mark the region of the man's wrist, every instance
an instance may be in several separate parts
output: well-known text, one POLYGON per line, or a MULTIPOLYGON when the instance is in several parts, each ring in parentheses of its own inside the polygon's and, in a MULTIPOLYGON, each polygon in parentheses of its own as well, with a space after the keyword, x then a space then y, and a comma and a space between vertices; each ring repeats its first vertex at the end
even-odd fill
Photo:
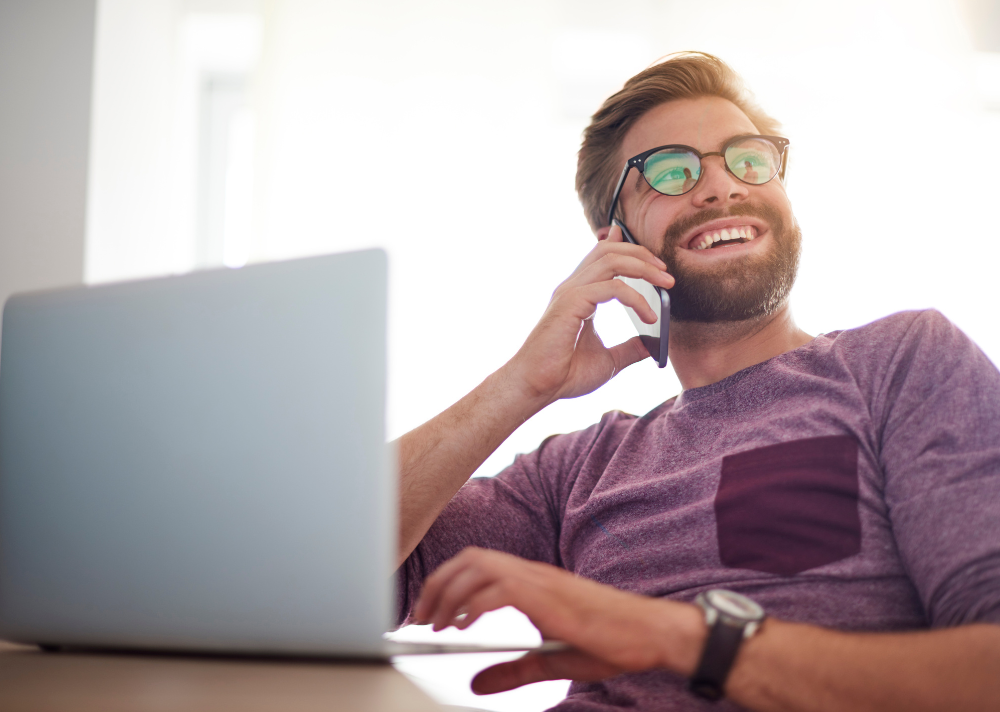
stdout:
POLYGON ((697 666, 709 632, 705 620, 703 611, 694 604, 680 603, 672 601, 659 601, 669 606, 669 612, 658 617, 657 624, 653 629, 661 649, 659 666, 690 678, 697 666))
POLYGON ((542 393, 535 389, 523 375, 514 357, 489 377, 498 396, 523 422, 539 412, 556 400, 551 394, 542 393))
POLYGON ((724 589, 713 589, 699 593, 694 602, 704 611, 706 624, 709 629, 708 637, 696 670, 689 680, 689 691, 711 700, 721 699, 725 694, 726 682, 745 639, 752 638, 767 616, 760 605, 744 595, 724 589))

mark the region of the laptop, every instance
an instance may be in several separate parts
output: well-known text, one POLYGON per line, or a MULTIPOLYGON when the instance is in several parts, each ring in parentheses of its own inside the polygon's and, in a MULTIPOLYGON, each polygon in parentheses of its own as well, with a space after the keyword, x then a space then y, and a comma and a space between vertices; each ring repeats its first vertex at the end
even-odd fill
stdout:
POLYGON ((381 249, 131 282, 15 295, 4 305, 0 359, 0 638, 47 647, 87 647, 209 653, 380 658, 402 654, 525 649, 392 643, 383 639, 395 616, 396 474, 385 438, 387 257, 381 249))

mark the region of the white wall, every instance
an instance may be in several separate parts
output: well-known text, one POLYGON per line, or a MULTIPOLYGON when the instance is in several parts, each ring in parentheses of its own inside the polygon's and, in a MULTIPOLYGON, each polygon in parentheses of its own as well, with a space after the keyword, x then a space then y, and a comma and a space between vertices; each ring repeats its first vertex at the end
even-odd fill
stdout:
POLYGON ((83 278, 83 262, 91 98, 92 59, 95 0, 5 0, 0 3, 0 303, 14 292, 80 283, 83 278))
POLYGON ((214 1, 210 0, 100 0, 98 8, 94 87, 93 159, 91 168, 86 255, 86 281, 99 282, 190 271, 198 261, 198 162, 199 92, 206 73, 227 74, 245 72, 255 62, 260 38, 252 37, 259 4, 249 0, 214 1))
MULTIPOLYGON (((947 0, 848 0, 836 3, 717 0, 711 3, 626 1, 615 3, 545 0, 515 2, 302 0, 215 3, 174 0, 102 0, 98 53, 93 223, 88 242, 88 278, 92 281, 190 269, 190 174, 191 138, 184 140, 181 44, 184 17, 229 14, 259 17, 264 32, 251 86, 257 139, 254 158, 252 262, 381 244, 391 254, 390 436, 400 435, 453 402, 514 353, 557 285, 594 244, 572 187, 579 136, 590 112, 627 78, 666 52, 697 47, 720 55, 744 75, 764 106, 781 120, 793 143, 789 190, 805 235, 803 264, 792 301, 797 317, 810 333, 855 326, 902 308, 938 307, 972 335, 995 361, 1000 359, 1000 331, 995 329, 993 271, 1000 247, 1000 228, 988 212, 1000 183, 986 152, 1000 126, 1000 112, 989 109, 977 81, 986 65, 973 49, 961 4, 947 0)), ((641 413, 679 390, 673 374, 646 363, 632 367, 596 394, 555 405, 523 426, 480 471, 492 473, 550 433, 584 427, 612 407, 641 413)), ((629 337, 632 328, 616 306, 599 311, 598 328, 610 343, 629 337)))
POLYGON ((143 0, 139 2, 99 1, 95 51, 93 150, 91 171, 86 254, 87 282, 102 281, 148 275, 186 271, 193 246, 181 238, 186 224, 193 221, 192 207, 184 200, 187 195, 174 189, 174 176, 179 172, 175 160, 175 117, 186 109, 175 102, 174 81, 181 69, 175 65, 175 3, 170 0, 143 0))

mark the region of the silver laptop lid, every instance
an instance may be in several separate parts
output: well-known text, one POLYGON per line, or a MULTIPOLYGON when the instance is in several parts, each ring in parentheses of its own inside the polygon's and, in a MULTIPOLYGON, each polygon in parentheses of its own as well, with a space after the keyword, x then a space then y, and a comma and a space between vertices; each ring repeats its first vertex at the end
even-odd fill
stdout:
POLYGON ((128 283, 12 296, 5 306, 0 364, 0 637, 28 642, 203 650, 378 655, 394 606, 395 480, 384 441, 387 259, 380 249, 128 283))

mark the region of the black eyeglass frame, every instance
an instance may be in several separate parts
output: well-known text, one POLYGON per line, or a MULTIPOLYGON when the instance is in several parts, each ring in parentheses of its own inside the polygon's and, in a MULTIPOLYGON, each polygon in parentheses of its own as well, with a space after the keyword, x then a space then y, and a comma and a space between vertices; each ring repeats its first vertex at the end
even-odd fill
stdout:
MULTIPOLYGON (((705 157, 718 156, 722 157, 726 171, 742 182, 751 185, 764 185, 776 176, 784 181, 787 164, 787 152, 790 142, 787 138, 777 136, 749 134, 737 136, 730 139, 724 144, 721 151, 702 153, 690 146, 679 144, 674 144, 659 146, 646 151, 629 159, 624 167, 614 192, 607 220, 608 225, 612 225, 614 221, 615 210, 625 181, 629 173, 633 168, 637 169, 645 181, 644 169, 646 160, 654 154, 669 148, 689 151, 698 157, 700 163, 705 157), (779 157, 779 166, 777 172, 766 181, 762 183, 749 183, 738 176, 732 170, 725 159, 725 152, 732 144, 748 138, 763 139, 769 141, 778 149, 779 157)), ((674 195, 663 193, 659 194, 679 197, 694 189, 699 183, 704 171, 702 169, 695 184, 685 192, 674 195)), ((657 190, 647 180, 646 182, 652 189, 657 190)))

